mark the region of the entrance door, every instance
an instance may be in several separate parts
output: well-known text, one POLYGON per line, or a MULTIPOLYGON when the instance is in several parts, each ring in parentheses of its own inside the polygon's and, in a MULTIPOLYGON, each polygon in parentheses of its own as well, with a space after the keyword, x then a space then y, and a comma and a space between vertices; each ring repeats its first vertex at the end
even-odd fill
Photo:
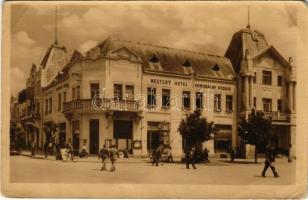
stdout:
POLYGON ((114 130, 113 128, 114 134, 114 138, 116 141, 116 145, 119 150, 129 150, 131 153, 132 148, 132 144, 133 126, 133 121, 123 120, 114 120, 114 130))
POLYGON ((90 122, 90 139, 89 143, 90 147, 90 154, 97 154, 99 150, 99 120, 95 119, 91 119, 90 122))
POLYGON ((148 131, 147 134, 147 147, 149 151, 153 149, 156 149, 161 144, 160 139, 160 131, 148 131))

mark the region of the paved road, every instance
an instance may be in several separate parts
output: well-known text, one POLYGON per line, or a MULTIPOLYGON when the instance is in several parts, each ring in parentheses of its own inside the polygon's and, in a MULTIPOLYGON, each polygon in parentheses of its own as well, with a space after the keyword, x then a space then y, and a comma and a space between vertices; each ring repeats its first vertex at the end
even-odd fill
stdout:
POLYGON ((280 178, 274 178, 271 171, 268 171, 266 179, 260 176, 263 166, 263 162, 261 159, 258 164, 248 162, 243 160, 235 163, 230 163, 225 160, 211 160, 211 163, 197 165, 197 170, 187 170, 184 164, 176 163, 166 163, 157 167, 150 164, 146 158, 130 158, 126 159, 122 158, 118 160, 116 172, 100 171, 101 164, 97 158, 93 157, 82 159, 75 163, 69 162, 56 161, 53 157, 49 157, 47 160, 42 158, 33 158, 26 156, 10 156, 10 182, 55 183, 124 183, 147 184, 156 184, 160 183, 167 184, 229 184, 233 185, 242 184, 267 184, 271 185, 282 184, 292 184, 295 180, 295 166, 296 162, 288 163, 286 159, 278 159, 276 163, 276 167, 280 175, 280 178))

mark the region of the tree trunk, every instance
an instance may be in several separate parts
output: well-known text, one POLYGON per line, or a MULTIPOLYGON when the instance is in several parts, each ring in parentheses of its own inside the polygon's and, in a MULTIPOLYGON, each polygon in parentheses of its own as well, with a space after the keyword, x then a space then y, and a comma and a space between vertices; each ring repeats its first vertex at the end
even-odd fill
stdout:
POLYGON ((257 152, 258 154, 257 149, 257 145, 255 145, 255 163, 257 163, 257 152))

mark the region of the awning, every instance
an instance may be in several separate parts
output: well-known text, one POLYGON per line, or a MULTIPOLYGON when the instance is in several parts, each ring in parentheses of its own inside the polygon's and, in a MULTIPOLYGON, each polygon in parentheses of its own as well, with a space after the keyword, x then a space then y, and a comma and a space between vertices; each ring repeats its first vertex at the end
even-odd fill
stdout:
POLYGON ((224 141, 231 141, 232 135, 232 131, 230 130, 220 130, 216 132, 215 137, 214 135, 215 140, 224 141))

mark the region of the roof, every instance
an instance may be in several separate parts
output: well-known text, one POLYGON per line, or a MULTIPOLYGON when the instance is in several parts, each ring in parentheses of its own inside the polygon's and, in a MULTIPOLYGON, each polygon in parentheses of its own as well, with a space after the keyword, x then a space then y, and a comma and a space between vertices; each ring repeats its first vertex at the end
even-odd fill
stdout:
POLYGON ((260 32, 257 30, 253 30, 249 27, 242 29, 234 34, 227 50, 225 54, 226 57, 230 58, 231 61, 236 72, 239 72, 241 62, 245 54, 246 48, 248 51, 250 56, 252 57, 257 54, 261 51, 269 47, 269 45, 265 38, 264 34, 260 32))
POLYGON ((65 52, 66 52, 66 48, 58 45, 56 44, 52 44, 47 50, 44 57, 43 58, 42 62, 41 60, 41 65, 44 69, 45 68, 47 63, 49 59, 53 48, 63 50, 65 52))
POLYGON ((177 49, 166 47, 123 40, 110 37, 105 40, 96 46, 100 49, 100 51, 103 55, 107 55, 111 52, 115 50, 120 49, 124 47, 134 52, 141 60, 143 67, 144 71, 150 71, 166 73, 170 73, 184 75, 189 75, 194 73, 198 76, 231 80, 235 77, 235 74, 231 63, 229 59, 225 57, 197 52, 190 51, 177 49), (216 66, 215 70, 211 69, 216 66))

